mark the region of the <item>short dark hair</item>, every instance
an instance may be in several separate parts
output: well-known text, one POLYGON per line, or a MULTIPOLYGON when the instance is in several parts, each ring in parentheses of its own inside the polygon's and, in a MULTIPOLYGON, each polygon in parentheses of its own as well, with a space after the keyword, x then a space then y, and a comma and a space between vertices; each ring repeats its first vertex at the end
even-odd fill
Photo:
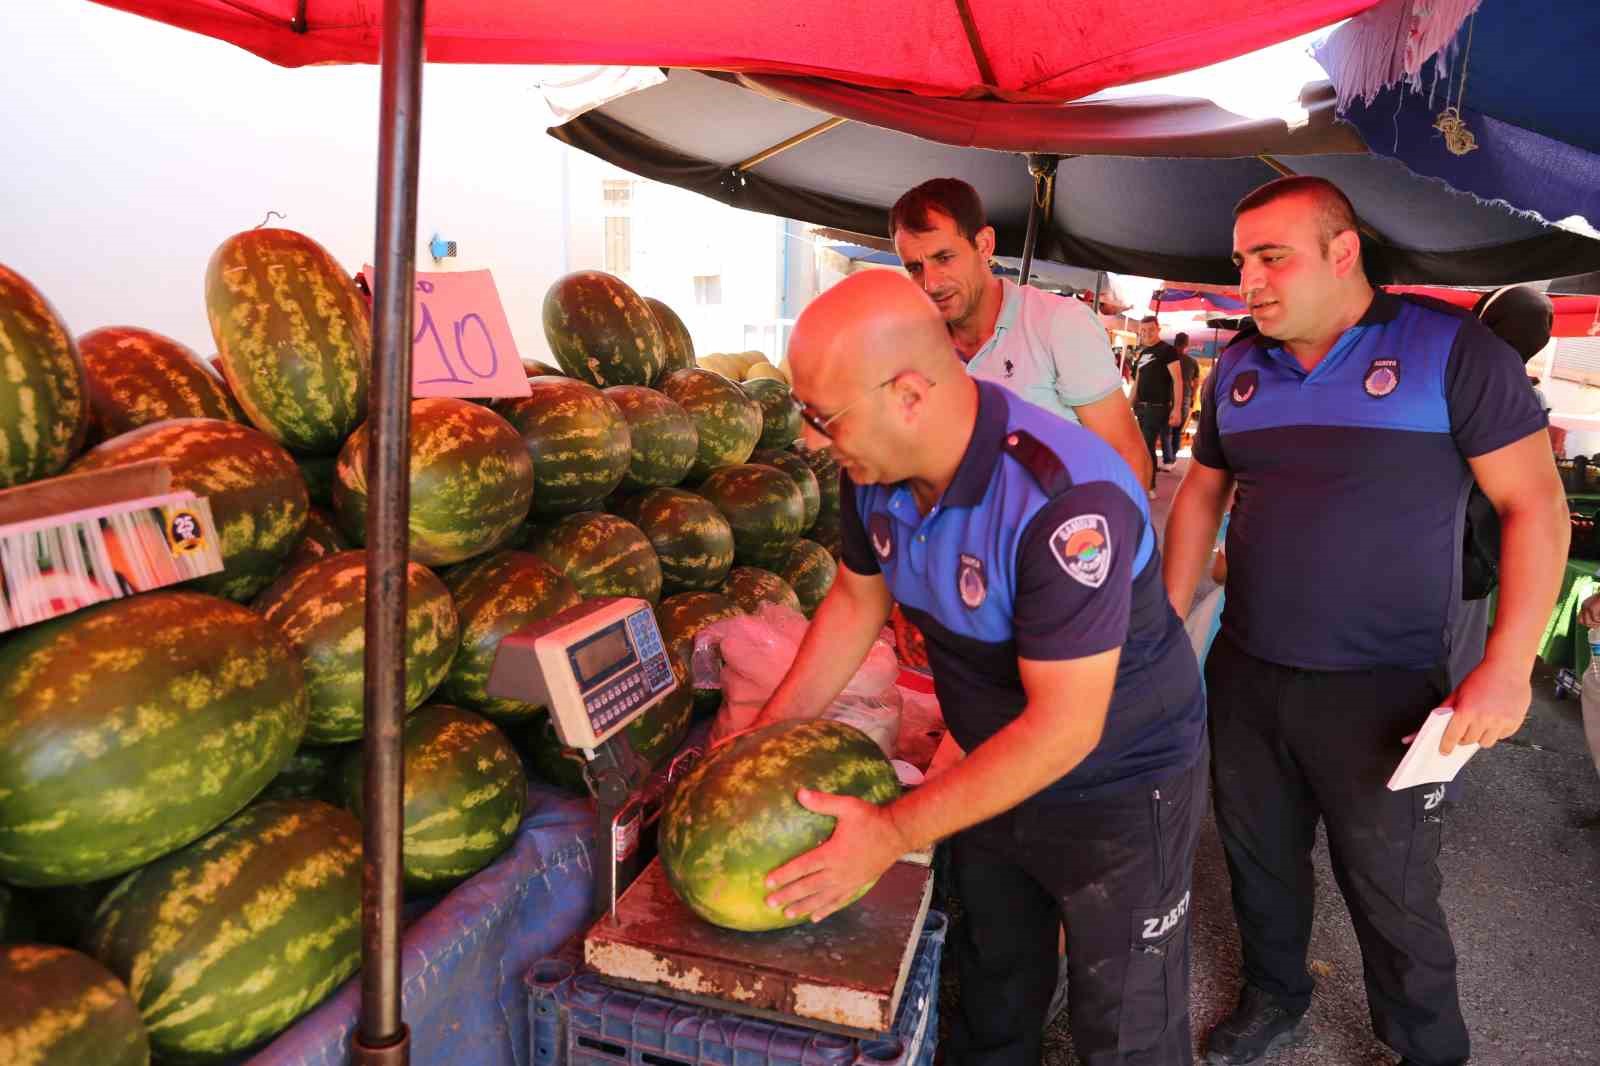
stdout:
POLYGON ((1359 230, 1356 212, 1349 198, 1332 182, 1320 177, 1305 175, 1295 175, 1274 180, 1258 187, 1235 204, 1234 217, 1291 196, 1305 196, 1314 201, 1321 250, 1325 254, 1332 239, 1344 230, 1359 230))
POLYGON ((1159 321, 1156 315, 1152 314, 1151 315, 1147 315, 1140 319, 1140 325, 1154 323, 1158 325, 1159 321))
POLYGON ((925 182, 903 194, 892 207, 889 216, 889 235, 892 240, 897 231, 903 228, 914 233, 925 233, 935 228, 935 224, 929 217, 930 212, 936 212, 952 219, 958 232, 970 242, 974 242, 979 231, 987 225, 983 204, 975 189, 966 182, 952 178, 936 178, 925 182))
POLYGON ((1173 343, 1175 347, 1180 347, 1189 342, 1190 338, 1186 332, 1180 332, 1175 335, 1173 343))

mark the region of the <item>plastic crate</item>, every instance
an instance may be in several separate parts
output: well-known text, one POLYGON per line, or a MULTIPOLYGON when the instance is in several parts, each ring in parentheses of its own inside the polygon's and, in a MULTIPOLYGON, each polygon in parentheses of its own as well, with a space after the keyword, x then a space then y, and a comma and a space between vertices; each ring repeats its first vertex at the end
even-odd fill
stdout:
POLYGON ((939 969, 948 922, 941 912, 929 910, 891 1032, 879 1039, 858 1039, 790 1024, 778 1023, 614 987, 595 974, 578 972, 567 957, 540 959, 527 974, 533 1066, 931 1066, 937 1044, 939 969))

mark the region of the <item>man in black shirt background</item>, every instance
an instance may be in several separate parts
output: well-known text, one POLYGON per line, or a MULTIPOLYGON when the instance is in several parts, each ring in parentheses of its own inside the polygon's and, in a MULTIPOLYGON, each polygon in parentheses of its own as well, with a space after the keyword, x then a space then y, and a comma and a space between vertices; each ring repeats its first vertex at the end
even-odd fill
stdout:
POLYGON ((1151 458, 1151 472, 1148 490, 1151 499, 1155 497, 1156 441, 1160 440, 1167 465, 1175 461, 1169 429, 1181 425, 1181 415, 1174 402, 1183 396, 1180 358, 1177 350, 1159 338, 1159 325, 1155 315, 1141 319, 1138 332, 1141 347, 1135 361, 1133 408, 1151 458))

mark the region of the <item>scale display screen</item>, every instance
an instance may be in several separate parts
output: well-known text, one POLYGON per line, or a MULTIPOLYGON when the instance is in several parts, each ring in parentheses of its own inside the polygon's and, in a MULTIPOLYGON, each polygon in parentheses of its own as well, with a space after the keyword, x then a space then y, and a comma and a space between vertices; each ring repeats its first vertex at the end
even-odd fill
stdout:
POLYGON ((633 663, 635 656, 627 636, 624 622, 620 621, 597 633, 572 649, 571 654, 577 681, 582 688, 587 689, 604 676, 625 665, 633 663))

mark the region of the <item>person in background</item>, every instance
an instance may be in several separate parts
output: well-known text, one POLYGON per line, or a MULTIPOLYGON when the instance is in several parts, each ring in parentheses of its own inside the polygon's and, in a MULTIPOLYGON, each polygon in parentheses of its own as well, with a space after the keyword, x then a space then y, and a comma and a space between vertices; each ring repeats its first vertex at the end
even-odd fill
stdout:
POLYGON ((1179 355, 1173 346, 1161 340, 1157 316, 1149 315, 1141 320, 1138 330, 1140 348, 1134 363, 1133 409, 1143 436, 1150 463, 1148 494, 1151 499, 1155 498, 1156 445, 1159 440, 1166 464, 1170 466, 1176 459, 1171 443, 1170 430, 1181 425, 1177 403, 1182 397, 1182 367, 1179 355))
POLYGON ((1410 1066, 1454 1066, 1468 1061, 1471 1047, 1457 992, 1456 955, 1440 900, 1444 788, 1386 789, 1406 744, 1437 706, 1454 709, 1440 751, 1468 742, 1490 747, 1519 729, 1529 709, 1535 649, 1560 585, 1569 532, 1565 502, 1540 412, 1515 352, 1459 308, 1376 292, 1365 271, 1354 208, 1337 186, 1303 175, 1271 182, 1246 196, 1235 209, 1234 248, 1242 295, 1259 331, 1235 339, 1206 383, 1191 465, 1172 505, 1164 543, 1166 585, 1173 604, 1188 606, 1230 492, 1238 484, 1227 540, 1227 592, 1221 629, 1206 663, 1216 819, 1229 869, 1245 981, 1236 1010, 1209 1034, 1208 1061, 1233 1066, 1256 1062, 1297 1037, 1315 985, 1306 963, 1316 895, 1311 855, 1318 822, 1325 824, 1333 869, 1361 946, 1367 1001, 1375 1034, 1410 1066), (1475 479, 1498 512, 1503 527, 1497 623, 1482 661, 1456 686, 1447 675, 1464 561, 1463 505, 1475 479))
POLYGON ((1169 427, 1170 444, 1165 456, 1165 466, 1169 468, 1174 465, 1181 448, 1182 434, 1193 409, 1194 392, 1199 373, 1199 364, 1188 352, 1191 337, 1185 332, 1180 332, 1175 335, 1172 346, 1179 356, 1182 381, 1182 398, 1178 408, 1179 419, 1176 425, 1169 427))
POLYGON ((929 180, 902 195, 890 212, 889 231, 902 265, 938 308, 955 351, 973 378, 991 381, 1070 422, 1078 422, 1111 445, 1141 479, 1149 474, 1130 405, 1120 386, 1117 367, 1105 330, 1093 309, 1076 299, 1060 296, 994 276, 989 266, 997 240, 976 190, 952 177, 929 180))

